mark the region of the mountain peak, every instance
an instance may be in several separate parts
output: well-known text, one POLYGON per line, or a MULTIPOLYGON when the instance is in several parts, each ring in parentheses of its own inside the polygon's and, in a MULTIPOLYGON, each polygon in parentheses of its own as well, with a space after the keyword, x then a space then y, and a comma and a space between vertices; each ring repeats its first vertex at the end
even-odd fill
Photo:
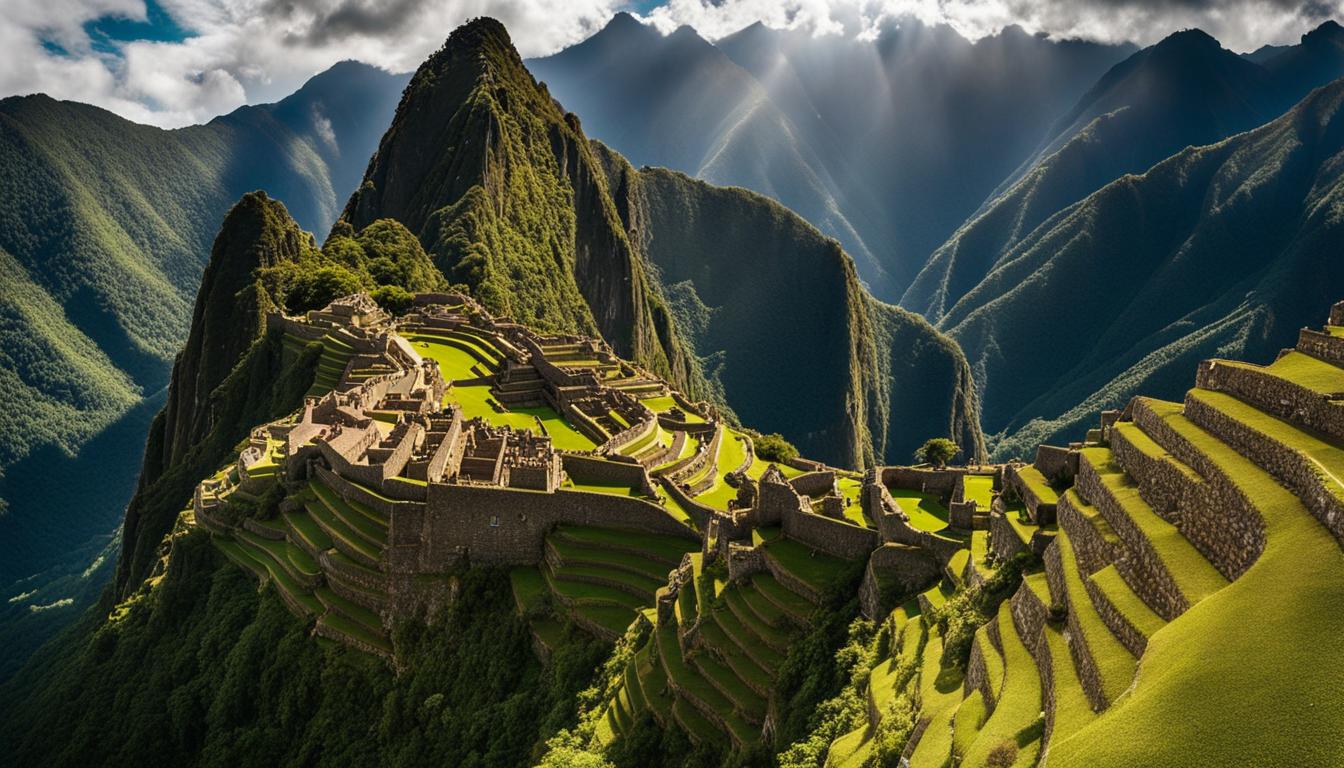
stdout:
POLYGON ((1320 42, 1327 43, 1338 43, 1344 40, 1344 28, 1334 20, 1330 19, 1324 22, 1312 30, 1302 35, 1301 40, 1302 44, 1316 43, 1320 42))
POLYGON ((604 26, 602 31, 613 30, 625 30, 629 31, 643 29, 647 27, 630 13, 626 11, 620 11, 612 16, 608 23, 604 26))
MULTIPOLYGON (((457 54, 474 50, 483 50, 490 48, 513 51, 513 45, 507 30, 503 24, 494 18, 483 16, 474 19, 453 30, 440 53, 457 54)), ((437 55, 429 60, 436 59, 437 55)))
POLYGON ((1185 51, 1192 52, 1197 51, 1206 52, 1222 50, 1222 46, 1219 41, 1199 28, 1189 28, 1172 33, 1153 46, 1154 51, 1185 51))

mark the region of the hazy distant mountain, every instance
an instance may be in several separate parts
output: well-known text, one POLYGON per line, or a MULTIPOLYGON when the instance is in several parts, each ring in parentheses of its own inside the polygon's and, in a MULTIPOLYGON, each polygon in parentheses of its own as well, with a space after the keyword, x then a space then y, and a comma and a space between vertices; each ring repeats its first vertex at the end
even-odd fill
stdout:
POLYGON ((528 64, 561 102, 581 116, 587 131, 640 164, 664 165, 718 184, 739 185, 773 196, 837 239, 855 256, 862 277, 880 298, 896 299, 926 258, 1038 144, 1053 119, 1069 107, 1108 68, 1133 48, 1044 40, 1013 28, 972 44, 946 27, 929 27, 910 21, 888 28, 873 42, 773 30, 756 24, 711 45, 686 28, 665 38, 623 14, 592 38, 558 54, 528 64))
POLYGON ((1344 291, 1344 267, 1339 258, 1344 148, 1344 80, 1312 92, 1301 104, 1269 124, 1218 143, 1182 151, 1139 176, 1127 175, 1050 218, 1011 248, 984 279, 948 312, 940 324, 961 344, 974 368, 986 432, 999 434, 998 456, 1028 455, 1035 444, 1077 434, 1098 409, 1123 406, 1138 390, 1161 397, 1176 397, 1191 366, 1204 357, 1229 356, 1267 362, 1344 291))
POLYGON ((687 26, 667 36, 621 12, 600 33, 551 57, 527 61, 529 68, 567 108, 580 116, 587 131, 620 151, 636 166, 649 165, 675 168, 715 184, 743 186, 776 198, 837 239, 862 266, 862 271, 877 285, 886 281, 884 268, 863 234, 873 229, 850 221, 845 192, 803 131, 773 103, 767 90, 749 73, 687 26))
POLYGON ((1180 32, 1136 54, 1107 73, 1055 127, 1050 138, 1030 161, 936 252, 902 298, 902 306, 921 313, 936 323, 1025 238, 1045 221, 1107 183, 1128 173, 1139 173, 1185 147, 1208 144, 1262 124, 1278 116, 1313 89, 1344 74, 1344 31, 1332 22, 1303 37, 1301 45, 1289 47, 1261 66, 1222 48, 1213 38, 1197 30, 1180 32))
MULTIPOLYGON (((296 93, 277 104, 243 107, 208 124, 170 131, 135 124, 97 108, 38 95, 0 100, 0 265, 6 276, 0 288, 0 507, 0 586, 13 601, 0 602, 0 623, 13 628, 13 618, 30 624, 75 611, 81 603, 58 603, 83 588, 77 582, 108 541, 131 493, 144 435, 190 323, 191 305, 219 220, 241 193, 260 188, 284 199, 303 226, 325 232, 359 179, 408 78, 347 61, 315 77, 296 93)), ((21 649, 14 647, 6 662, 20 663, 21 649)))

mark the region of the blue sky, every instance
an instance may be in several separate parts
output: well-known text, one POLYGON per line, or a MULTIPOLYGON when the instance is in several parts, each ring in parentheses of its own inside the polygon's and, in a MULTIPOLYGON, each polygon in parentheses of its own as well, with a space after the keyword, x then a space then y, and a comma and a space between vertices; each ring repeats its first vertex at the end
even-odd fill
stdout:
POLYGON ((946 23, 971 39, 994 33, 1009 24, 1057 36, 1149 44, 1177 29, 1199 26, 1234 50, 1249 50, 1266 43, 1289 43, 1329 16, 1339 17, 1344 0, 899 0, 469 0, 0 0, 0 47, 6 51, 6 65, 0 68, 0 96, 38 92, 99 105, 137 121, 170 127, 204 121, 244 104, 280 99, 311 76, 344 59, 356 59, 395 71, 409 71, 440 45, 452 28, 473 17, 488 14, 503 21, 524 56, 546 55, 585 38, 603 26, 617 10, 630 10, 665 32, 687 23, 711 41, 760 20, 771 26, 861 38, 895 19, 911 15, 927 23, 946 23))

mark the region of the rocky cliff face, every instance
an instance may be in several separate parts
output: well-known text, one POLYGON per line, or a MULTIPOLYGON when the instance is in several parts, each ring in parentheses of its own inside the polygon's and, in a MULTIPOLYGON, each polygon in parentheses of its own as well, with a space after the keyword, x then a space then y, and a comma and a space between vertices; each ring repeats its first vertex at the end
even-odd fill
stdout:
POLYGON ((615 152, 596 142, 593 149, 603 160, 632 241, 666 283, 679 325, 693 342, 711 386, 747 425, 785 434, 809 455, 845 466, 909 462, 916 447, 928 437, 951 436, 970 459, 983 451, 968 363, 957 345, 916 315, 874 299, 859 281, 853 260, 833 241, 775 201, 738 188, 718 188, 666 169, 635 169, 615 152))
POLYGON ((501 24, 482 18, 455 31, 443 48, 423 64, 413 78, 361 185, 348 203, 343 218, 357 229, 382 216, 397 219, 418 236, 441 270, 454 282, 465 283, 489 309, 546 330, 600 333, 620 355, 637 361, 697 395, 703 389, 694 362, 671 321, 663 298, 627 239, 600 171, 575 117, 566 115, 525 69, 501 24))
POLYGON ((123 552, 117 575, 118 590, 141 582, 154 550, 198 480, 223 460, 223 455, 268 414, 276 415, 294 407, 311 382, 315 356, 285 365, 279 340, 265 335, 264 315, 276 303, 258 275, 260 269, 303 259, 317 249, 310 235, 299 228, 282 204, 257 191, 244 196, 227 214, 214 244, 195 305, 191 330, 186 345, 175 361, 166 405, 151 424, 141 476, 123 525, 123 552))

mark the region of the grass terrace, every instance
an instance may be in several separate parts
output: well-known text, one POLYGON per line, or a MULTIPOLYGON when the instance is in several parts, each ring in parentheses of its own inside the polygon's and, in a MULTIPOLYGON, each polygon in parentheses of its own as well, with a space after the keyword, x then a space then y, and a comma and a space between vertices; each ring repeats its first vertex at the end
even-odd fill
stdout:
POLYGON ((911 528, 929 532, 937 532, 947 527, 948 521, 948 509, 941 504, 937 495, 909 489, 889 488, 889 493, 901 509, 909 517, 911 528))
MULTIPOLYGON (((1115 702, 1133 680, 1136 668, 1136 660, 1110 631, 1098 613, 1086 589, 1083 575, 1079 572, 1075 552, 1066 532, 1060 531, 1054 543, 1059 550, 1068 605, 1084 638, 1086 651, 1091 657, 1101 679, 1103 691, 1107 702, 1115 702)), ((1062 681, 1056 680, 1057 691, 1062 688, 1062 681)))
POLYGON ((850 564, 846 561, 811 549, 798 542, 783 536, 779 536, 765 543, 765 553, 786 571, 818 591, 823 591, 834 582, 837 577, 848 569, 850 564))
MULTIPOLYGON (((641 400, 642 404, 653 412, 658 414, 665 413, 675 408, 679 408, 675 400, 671 395, 651 397, 641 400)), ((684 416, 683 422, 690 424, 696 424, 705 423, 705 419, 689 411, 682 409, 684 416)))
POLYGON ((1051 766, 1179 765, 1184 753, 1175 745, 1200 744, 1200 762, 1211 765, 1291 764, 1295 765, 1338 764, 1344 705, 1338 694, 1344 678, 1344 647, 1333 640, 1344 634, 1344 613, 1337 609, 1344 597, 1344 557, 1336 540, 1287 488, 1218 438, 1187 420, 1180 404, 1141 399, 1135 404, 1189 443, 1248 497, 1254 499, 1269 535, 1262 555, 1242 576, 1151 636, 1138 680, 1121 705, 1051 749, 1051 766), (1264 708, 1265 701, 1314 702, 1312 707, 1264 708), (1192 654, 1188 649, 1205 645, 1216 637, 1218 653, 1192 654), (1302 738, 1307 734, 1333 734, 1334 738, 1302 738), (1105 758, 1094 751, 1104 737, 1105 758))
POLYGON ((1082 451, 1083 457, 1097 472, 1104 486, 1156 553, 1172 577, 1181 593, 1192 604, 1225 587, 1228 582, 1175 526, 1158 516, 1142 498, 1137 487, 1112 460, 1111 451, 1105 448, 1089 448, 1082 451))
POLYGON ((1058 491, 1050 485, 1040 471, 1033 466, 1028 465, 1020 468, 1017 473, 1018 477, 1032 494, 1043 503, 1051 504, 1057 503, 1059 496, 1058 491))
POLYGON ((966 749, 963 759, 964 765, 986 765, 991 750, 1006 742, 1012 742, 1019 750, 1017 765, 1034 765, 1038 749, 1031 749, 1032 744, 1039 745, 1040 732, 1034 727, 1042 710, 1042 693, 1039 673, 1030 652, 1017 632, 1012 619, 1009 602, 1005 601, 1001 606, 996 619, 1004 653, 1004 683, 994 711, 986 721, 975 739, 966 749))
POLYGON ((963 477, 964 489, 964 499, 976 502, 978 508, 987 512, 992 504, 993 480, 993 475, 973 474, 968 474, 963 477))
MULTIPOLYGON (((1331 364, 1297 351, 1290 351, 1269 365, 1264 367, 1266 371, 1326 397, 1334 396, 1344 391, 1344 370, 1331 364)), ((1218 361, 1219 365, 1231 365, 1250 368, 1257 367, 1245 363, 1218 361)))
POLYGON ((663 470, 679 462, 691 457, 699 447, 700 441, 699 437, 687 434, 680 452, 675 458, 671 458, 663 464, 656 467, 651 471, 655 472, 663 470))
MULTIPOLYGON (((954 669, 942 669, 940 661, 944 645, 942 636, 935 632, 930 632, 921 655, 921 664, 918 682, 921 705, 921 717, 929 717, 929 722, 910 757, 910 766, 943 766, 949 759, 952 746, 952 721, 962 700, 962 675, 954 669)), ((983 761, 967 765, 984 765, 983 761)))
POLYGON ((582 451, 594 450, 597 444, 581 433, 549 406, 518 407, 505 410, 495 401, 488 384, 474 385, 453 385, 445 395, 445 401, 455 403, 461 407, 465 419, 480 417, 496 426, 505 426, 539 433, 538 421, 556 448, 561 450, 582 451))

